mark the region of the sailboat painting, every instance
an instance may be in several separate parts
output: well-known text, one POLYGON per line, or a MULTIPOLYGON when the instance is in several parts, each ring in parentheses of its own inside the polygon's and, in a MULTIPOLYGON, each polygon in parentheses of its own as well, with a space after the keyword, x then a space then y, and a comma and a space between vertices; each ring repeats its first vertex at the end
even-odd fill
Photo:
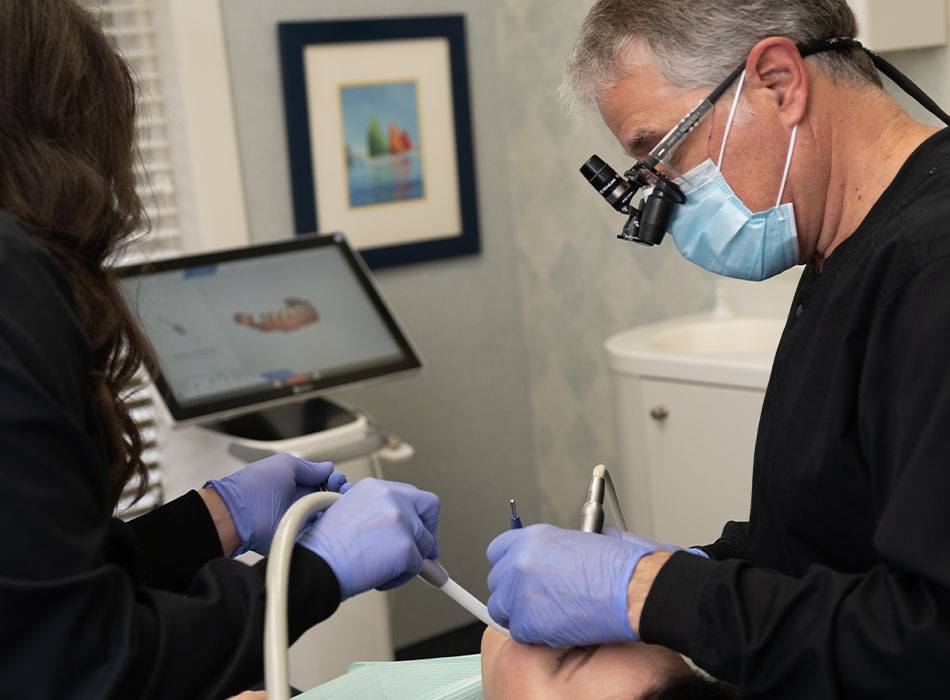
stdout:
POLYGON ((421 153, 417 85, 415 81, 404 81, 340 86, 340 93, 345 141, 346 170, 348 182, 349 203, 351 208, 388 204, 423 199, 425 195, 421 153))

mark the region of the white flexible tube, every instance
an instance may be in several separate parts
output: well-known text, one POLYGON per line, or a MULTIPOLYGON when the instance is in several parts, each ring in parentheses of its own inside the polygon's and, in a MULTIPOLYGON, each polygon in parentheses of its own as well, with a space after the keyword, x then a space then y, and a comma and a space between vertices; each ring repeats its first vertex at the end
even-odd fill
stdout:
POLYGON ((265 683, 268 700, 290 700, 288 665, 287 585, 293 547, 300 530, 311 515, 327 508, 340 498, 340 494, 333 492, 318 492, 302 497, 288 509, 278 525, 271 545, 265 579, 267 592, 265 614, 264 649, 265 683))
POLYGON ((508 630, 498 624, 491 618, 485 605, 451 578, 446 570, 438 561, 427 559, 423 562, 418 577, 430 586, 445 593, 450 598, 475 617, 488 626, 505 635, 510 636, 508 630))
POLYGON ((510 637, 509 631, 494 621, 488 613, 486 606, 482 603, 473 595, 450 578, 440 589, 453 600, 479 620, 496 631, 506 636, 510 637))
MULTIPOLYGON (((340 494, 333 492, 317 492, 301 498, 289 508, 279 523, 271 544, 265 579, 267 595, 265 613, 264 648, 265 684, 268 700, 290 700, 290 693, 288 666, 287 585, 293 547, 300 530, 310 516, 327 508, 340 498, 340 494)), ((441 590, 457 603, 487 625, 507 636, 509 632, 492 620, 484 604, 450 578, 444 568, 432 560, 425 560, 420 577, 432 586, 441 590)))

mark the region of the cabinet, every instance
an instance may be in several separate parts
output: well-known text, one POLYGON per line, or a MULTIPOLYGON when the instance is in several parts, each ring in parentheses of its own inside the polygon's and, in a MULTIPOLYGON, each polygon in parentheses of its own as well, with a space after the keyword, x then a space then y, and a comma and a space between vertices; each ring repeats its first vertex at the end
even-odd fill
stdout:
POLYGON ((754 445, 764 394, 761 390, 670 380, 641 378, 641 415, 644 422, 643 448, 640 452, 648 478, 654 537, 658 540, 687 546, 710 543, 716 539, 727 520, 748 520, 754 445))
POLYGON ((849 0, 849 4, 856 16, 859 28, 858 39, 869 48, 879 52, 911 49, 945 45, 947 38, 947 0, 909 0, 905 2, 896 2, 892 0, 849 0))

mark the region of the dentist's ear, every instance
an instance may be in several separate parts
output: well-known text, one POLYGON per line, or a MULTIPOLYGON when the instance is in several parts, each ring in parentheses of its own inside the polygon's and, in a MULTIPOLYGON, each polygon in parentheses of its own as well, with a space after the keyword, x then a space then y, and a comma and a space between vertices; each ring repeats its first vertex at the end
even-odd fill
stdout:
POLYGON ((808 68, 795 43, 786 37, 769 37, 756 44, 749 53, 746 64, 746 90, 757 89, 766 90, 767 100, 773 104, 779 119, 789 128, 799 124, 805 116, 808 101, 809 83, 808 68))

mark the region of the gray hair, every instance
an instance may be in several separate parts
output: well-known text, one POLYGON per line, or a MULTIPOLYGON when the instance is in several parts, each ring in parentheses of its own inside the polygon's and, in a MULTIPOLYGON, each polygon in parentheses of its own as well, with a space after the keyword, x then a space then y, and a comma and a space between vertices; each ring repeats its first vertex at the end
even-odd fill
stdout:
MULTIPOLYGON (((602 93, 617 81, 622 53, 630 46, 638 44, 647 48, 660 74, 668 83, 688 89, 715 86, 739 64, 758 41, 771 36, 785 36, 798 43, 807 43, 839 36, 854 38, 858 30, 856 19, 845 0, 596 0, 585 20, 567 68, 560 94, 575 106, 593 107, 602 93)), ((831 77, 881 86, 877 70, 861 49, 817 53, 813 58, 831 77)))

